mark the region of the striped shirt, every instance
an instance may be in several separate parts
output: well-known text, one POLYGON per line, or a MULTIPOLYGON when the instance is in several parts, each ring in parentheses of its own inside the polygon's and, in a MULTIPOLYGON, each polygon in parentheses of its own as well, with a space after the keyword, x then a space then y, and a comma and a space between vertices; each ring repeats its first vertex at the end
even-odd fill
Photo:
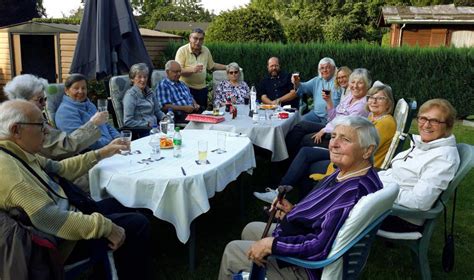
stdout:
MULTIPOLYGON (((277 226, 273 233, 274 239, 272 247, 272 254, 299 258, 311 261, 315 261, 325 259, 328 255, 339 230, 345 221, 353 207, 361 197, 374 192, 382 188, 382 184, 375 170, 372 168, 363 176, 350 178, 341 182, 336 182, 336 177, 339 173, 339 170, 326 178, 319 188, 313 190, 285 216, 284 220, 277 226)), ((317 279, 317 270, 306 269, 310 279, 317 279)))
POLYGON ((165 77, 159 84, 156 90, 157 99, 160 101, 162 106, 167 104, 171 104, 181 106, 186 106, 193 105, 193 99, 190 92, 189 88, 181 81, 175 82, 165 77))

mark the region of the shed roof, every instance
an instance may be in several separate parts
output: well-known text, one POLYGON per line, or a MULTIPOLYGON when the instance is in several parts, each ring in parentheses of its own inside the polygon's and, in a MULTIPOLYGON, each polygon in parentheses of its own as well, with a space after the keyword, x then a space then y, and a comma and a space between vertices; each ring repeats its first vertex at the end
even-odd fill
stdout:
MULTIPOLYGON (((0 28, 0 32, 4 32, 25 33, 79 33, 80 25, 76 24, 53 23, 49 23, 28 21, 0 28)), ((140 32, 142 36, 156 37, 169 38, 181 38, 181 36, 144 28, 139 28, 140 32)))
POLYGON ((190 22, 178 21, 158 21, 154 29, 157 30, 162 30, 166 31, 167 30, 186 31, 190 31, 195 28, 200 28, 206 31, 210 23, 208 22, 196 22, 188 21, 190 22))
POLYGON ((474 24, 474 7, 461 6, 457 7, 453 4, 448 5, 438 5, 421 7, 409 6, 388 6, 382 7, 382 11, 378 20, 378 26, 386 26, 393 23, 410 24, 474 24))

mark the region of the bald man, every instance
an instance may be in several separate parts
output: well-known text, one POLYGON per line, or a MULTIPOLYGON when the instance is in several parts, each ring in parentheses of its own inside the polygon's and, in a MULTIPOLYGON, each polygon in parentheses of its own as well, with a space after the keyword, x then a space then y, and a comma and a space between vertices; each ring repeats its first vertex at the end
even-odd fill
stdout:
POLYGON ((267 70, 268 72, 260 83, 257 89, 258 96, 263 104, 273 104, 290 105, 294 108, 299 108, 299 100, 291 82, 291 75, 283 71, 281 72, 279 59, 276 57, 271 57, 267 62, 267 70))

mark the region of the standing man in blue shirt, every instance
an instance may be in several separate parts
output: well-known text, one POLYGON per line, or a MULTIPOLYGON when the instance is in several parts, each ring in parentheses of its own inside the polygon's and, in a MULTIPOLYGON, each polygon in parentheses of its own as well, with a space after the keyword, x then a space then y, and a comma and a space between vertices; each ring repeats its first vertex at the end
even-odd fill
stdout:
POLYGON ((278 57, 271 57, 267 63, 267 67, 268 73, 263 79, 260 83, 257 90, 258 95, 261 100, 263 104, 281 104, 281 106, 287 105, 291 105, 294 109, 299 107, 299 99, 297 95, 291 82, 291 76, 286 72, 280 70, 280 65, 278 57))

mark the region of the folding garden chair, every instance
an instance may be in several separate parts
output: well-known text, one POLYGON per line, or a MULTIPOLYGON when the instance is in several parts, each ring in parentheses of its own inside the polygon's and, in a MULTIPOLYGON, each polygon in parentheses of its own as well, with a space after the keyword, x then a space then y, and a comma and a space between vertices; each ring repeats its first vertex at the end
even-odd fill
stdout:
POLYGON ((48 120, 48 121, 52 126, 56 127, 55 122, 55 115, 58 108, 62 101, 64 95, 65 89, 65 88, 64 84, 60 83, 53 83, 48 85, 46 89, 45 95, 47 99, 45 110, 46 116, 48 120))
POLYGON ((442 214, 444 208, 442 204, 446 205, 449 199, 460 183, 474 165, 474 147, 467 144, 457 144, 457 148, 460 156, 461 163, 453 179, 449 184, 447 188, 440 196, 431 209, 427 211, 421 211, 404 207, 399 205, 394 205, 392 214, 402 218, 425 219, 422 232, 409 232, 399 233, 380 230, 376 234, 385 239, 408 246, 411 249, 414 262, 421 273, 421 278, 426 280, 431 278, 429 262, 427 254, 431 237, 433 233, 437 218, 442 214))

